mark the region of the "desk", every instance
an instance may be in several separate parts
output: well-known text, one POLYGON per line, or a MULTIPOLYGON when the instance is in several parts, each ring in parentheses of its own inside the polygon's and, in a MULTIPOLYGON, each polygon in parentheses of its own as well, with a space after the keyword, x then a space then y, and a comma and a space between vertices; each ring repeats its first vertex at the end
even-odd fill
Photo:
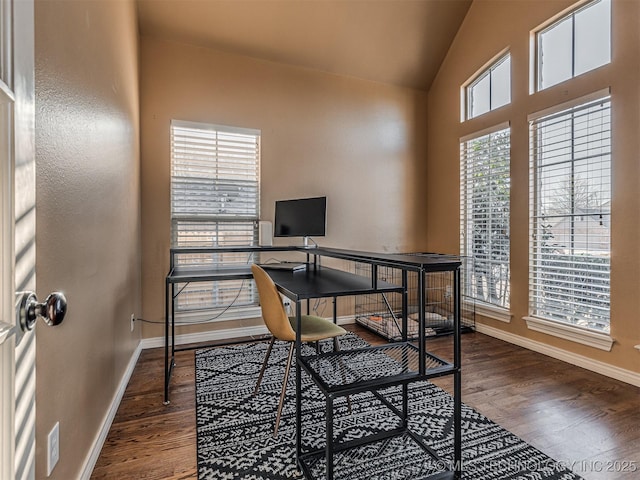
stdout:
POLYGON ((175 352, 192 348, 175 348, 175 300, 179 292, 175 293, 175 285, 183 283, 250 279, 252 275, 249 263, 233 266, 180 264, 176 259, 181 255, 241 253, 263 253, 300 251, 300 247, 271 247, 247 246, 243 247, 179 247, 170 249, 170 268, 165 280, 165 329, 164 382, 164 404, 170 404, 169 391, 170 382, 175 362, 175 352))
MULTIPOLYGON (((335 452, 379 441, 397 435, 407 435, 430 455, 435 456, 430 448, 407 428, 409 383, 445 375, 454 375, 454 404, 453 421, 454 453, 452 461, 453 471, 436 474, 433 479, 452 479, 461 477, 461 386, 460 325, 460 261, 458 257, 443 255, 423 255, 383 254, 319 247, 314 249, 295 247, 275 248, 246 247, 238 250, 220 249, 200 249, 204 252, 238 251, 242 252, 285 251, 301 251, 314 258, 306 270, 296 272, 276 270, 268 272, 280 292, 296 303, 296 452, 298 464, 308 479, 314 478, 308 465, 322 456, 326 458, 325 479, 333 480, 333 457, 335 452), (381 346, 303 356, 301 352, 300 328, 303 302, 311 299, 398 291, 403 297, 402 317, 403 333, 401 341, 381 346), (370 391, 400 417, 400 427, 365 438, 337 443, 333 437, 333 403, 336 398, 364 391, 370 391), (451 272, 454 315, 453 362, 447 362, 426 351, 425 340, 425 296, 424 279, 430 272, 451 272), (303 368, 326 398, 326 447, 321 450, 303 450, 301 377, 303 368), (373 352, 386 353, 400 359, 397 371, 374 372, 365 376, 349 370, 343 375, 335 374, 340 366, 350 362, 358 362, 359 357, 373 352), (409 271, 418 272, 419 336, 417 343, 407 341, 408 296, 407 275, 409 271), (318 259, 322 256, 369 264, 371 274, 367 277, 320 266, 318 259), (402 285, 393 285, 378 279, 377 269, 380 265, 402 270, 402 285), (385 401, 379 390, 391 386, 400 386, 402 390, 402 405, 399 409, 385 401)), ((167 304, 165 355, 165 401, 168 401, 168 391, 175 348, 173 344, 173 316, 174 284, 190 281, 226 280, 251 277, 249 266, 232 269, 213 268, 205 269, 177 269, 172 260, 172 268, 166 282, 167 304), (171 323, 171 364, 168 358, 171 323)), ((195 249, 172 249, 172 253, 189 252, 198 253, 195 249)))

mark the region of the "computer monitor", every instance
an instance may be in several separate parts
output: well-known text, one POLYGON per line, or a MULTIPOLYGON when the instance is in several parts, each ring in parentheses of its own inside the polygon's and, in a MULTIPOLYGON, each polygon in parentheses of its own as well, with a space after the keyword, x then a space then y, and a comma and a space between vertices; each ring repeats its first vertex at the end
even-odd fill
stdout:
POLYGON ((275 208, 274 237, 304 237, 306 246, 308 237, 315 236, 325 236, 326 232, 326 197, 316 197, 310 198, 276 201, 275 208))

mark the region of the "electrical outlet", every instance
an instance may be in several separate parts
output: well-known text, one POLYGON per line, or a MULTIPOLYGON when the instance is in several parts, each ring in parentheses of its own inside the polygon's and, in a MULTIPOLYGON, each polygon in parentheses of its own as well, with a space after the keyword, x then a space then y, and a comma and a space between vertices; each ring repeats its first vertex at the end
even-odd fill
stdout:
POLYGON ((130 319, 130 331, 133 332, 134 330, 135 314, 132 313, 130 319))
POLYGON ((50 476, 59 459, 60 454, 59 433, 59 422, 57 422, 49 433, 47 439, 47 476, 50 476))
POLYGON ((287 297, 283 297, 283 303, 285 310, 286 314, 289 315, 291 314, 291 300, 287 297))

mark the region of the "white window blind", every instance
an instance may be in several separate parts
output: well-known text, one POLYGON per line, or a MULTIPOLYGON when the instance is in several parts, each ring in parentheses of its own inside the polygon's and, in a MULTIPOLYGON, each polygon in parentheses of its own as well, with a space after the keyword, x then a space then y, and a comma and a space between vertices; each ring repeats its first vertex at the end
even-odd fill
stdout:
POLYGON ((605 332, 609 332, 610 308, 610 236, 611 214, 611 146, 610 101, 607 97, 535 119, 531 123, 532 148, 531 181, 530 312, 534 316, 580 326, 605 332))
POLYGON ((461 154, 461 254, 472 259, 472 277, 465 283, 466 295, 478 301, 500 307, 509 308, 510 276, 509 270, 510 250, 509 228, 510 222, 510 129, 501 127, 497 131, 462 140, 460 144, 461 154))
MULTIPOLYGON (((256 130, 179 121, 171 121, 171 243, 173 247, 202 246, 244 246, 257 244, 257 227, 259 215, 259 184, 260 132, 256 130)), ((257 297, 253 281, 246 280, 183 285, 176 304, 177 311, 187 311, 235 306, 255 305, 257 297)), ((246 253, 226 253, 217 255, 205 254, 185 255, 177 259, 178 263, 199 264, 214 263, 225 266, 252 263, 253 256, 246 253)))

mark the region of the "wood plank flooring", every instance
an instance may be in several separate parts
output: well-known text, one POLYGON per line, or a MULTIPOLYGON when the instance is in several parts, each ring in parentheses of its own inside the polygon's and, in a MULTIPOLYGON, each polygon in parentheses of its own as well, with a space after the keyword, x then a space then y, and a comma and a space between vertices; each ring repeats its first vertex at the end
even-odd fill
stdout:
MULTIPOLYGON (((463 401, 505 428, 557 460, 565 462, 587 480, 612 480, 640 478, 640 389, 478 333, 467 333, 462 336, 463 364, 463 401)), ((163 405, 163 349, 144 350, 137 364, 91 478, 96 479, 197 479, 196 456, 194 361, 194 351, 178 352, 172 381, 170 406, 163 405)), ((450 337, 429 340, 430 351, 445 356, 449 351, 450 337)), ((355 325, 349 327, 372 344, 386 343, 382 339, 355 325)), ((434 382, 451 392, 452 380, 443 377, 434 382)))

